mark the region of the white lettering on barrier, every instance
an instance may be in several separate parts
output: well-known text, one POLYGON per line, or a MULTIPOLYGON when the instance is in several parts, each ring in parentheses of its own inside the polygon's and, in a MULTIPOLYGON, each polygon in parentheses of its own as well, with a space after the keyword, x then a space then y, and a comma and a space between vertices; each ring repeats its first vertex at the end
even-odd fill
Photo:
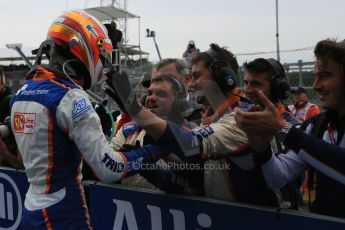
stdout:
POLYGON ((151 221, 151 229, 154 230, 162 230, 162 224, 161 209, 159 207, 155 206, 147 205, 147 209, 150 211, 151 221))
POLYGON ((113 202, 116 204, 117 208, 114 224, 113 229, 114 230, 122 229, 122 228, 124 221, 125 217, 126 218, 126 222, 128 226, 128 230, 138 230, 138 227, 137 222, 135 216, 133 207, 131 203, 127 201, 125 201, 113 199, 113 202))
POLYGON ((20 222, 22 211, 22 202, 18 187, 17 187, 16 183, 12 180, 12 178, 5 174, 0 172, 0 178, 2 178, 8 182, 12 187, 15 193, 15 194, 10 193, 12 192, 6 192, 5 189, 4 185, 0 183, 0 218, 9 220, 13 222, 12 226, 7 227, 1 226, 0 225, 0 230, 9 229, 9 230, 16 229, 17 229, 18 226, 20 222), (13 203, 13 194, 17 199, 17 204, 13 203), (14 204, 18 208, 18 212, 14 214, 14 204), (16 214, 16 216, 13 215, 16 214))
POLYGON ((197 221, 200 226, 204 228, 208 228, 211 227, 212 223, 212 221, 209 215, 208 215, 204 213, 200 213, 197 217, 197 221))
MULTIPOLYGON (((113 199, 113 203, 115 203, 117 207, 113 229, 114 230, 122 229, 125 218, 129 230, 138 230, 138 227, 136 219, 134 210, 132 205, 130 202, 121 200, 113 199)), ((162 230, 162 219, 161 208, 157 206, 147 205, 147 209, 149 210, 151 218, 151 230, 162 230)), ((174 230, 186 230, 185 216, 183 210, 168 209, 172 216, 173 220, 174 230)), ((212 221, 211 217, 207 214, 203 213, 199 213, 197 216, 197 222, 201 227, 206 228, 210 228, 212 225, 212 221)))
POLYGON ((179 210, 169 209, 169 212, 172 214, 174 222, 174 229, 177 230, 185 230, 185 216, 183 212, 179 210))

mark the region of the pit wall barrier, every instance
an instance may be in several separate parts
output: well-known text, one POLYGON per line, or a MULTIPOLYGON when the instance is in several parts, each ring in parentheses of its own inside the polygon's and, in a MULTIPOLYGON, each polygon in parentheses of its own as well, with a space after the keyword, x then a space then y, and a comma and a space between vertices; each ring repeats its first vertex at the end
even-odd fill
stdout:
MULTIPOLYGON (((263 229, 267 230, 302 229, 337 229, 341 230, 345 229, 345 219, 330 217, 291 210, 283 209, 279 210, 255 206, 246 205, 215 200, 197 197, 169 195, 161 192, 143 189, 133 188, 112 184, 111 185, 92 181, 85 181, 84 186, 87 196, 91 220, 94 229, 104 230, 111 229, 118 230, 122 229, 135 230, 199 230, 214 229, 218 230, 239 229, 263 229)), ((7 229, 17 229, 19 224, 24 203, 25 195, 29 185, 24 171, 19 171, 3 167, 0 167, 0 230, 7 229)))

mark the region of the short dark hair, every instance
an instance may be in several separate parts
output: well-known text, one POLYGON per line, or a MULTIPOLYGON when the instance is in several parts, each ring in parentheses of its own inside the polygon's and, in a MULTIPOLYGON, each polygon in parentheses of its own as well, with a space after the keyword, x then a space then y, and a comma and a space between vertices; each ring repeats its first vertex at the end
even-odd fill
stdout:
POLYGON ((189 69, 188 65, 183 59, 171 58, 165 58, 167 59, 163 59, 156 64, 155 66, 158 71, 160 69, 167 65, 172 64, 174 64, 177 71, 181 76, 185 76, 185 75, 189 74, 189 69))
POLYGON ((275 72, 273 68, 266 59, 262 58, 258 58, 248 63, 244 63, 244 67, 246 71, 253 74, 257 74, 259 75, 263 74, 266 78, 267 80, 271 82, 271 77, 275 75, 275 72))
MULTIPOLYGON (((239 66, 236 58, 234 54, 225 48, 218 45, 214 43, 212 43, 211 45, 210 43, 210 48, 216 52, 220 59, 224 60, 229 63, 231 68, 237 77, 238 74, 239 66)), ((192 60, 192 64, 194 64, 200 62, 200 61, 204 61, 207 67, 210 67, 212 63, 213 62, 209 56, 206 52, 202 52, 195 55, 192 60)))
POLYGON ((340 65, 341 65, 342 69, 342 74, 345 75, 345 39, 341 42, 337 42, 336 39, 325 39, 327 40, 322 40, 317 43, 315 47, 314 52, 316 58, 326 57, 331 59, 340 65))

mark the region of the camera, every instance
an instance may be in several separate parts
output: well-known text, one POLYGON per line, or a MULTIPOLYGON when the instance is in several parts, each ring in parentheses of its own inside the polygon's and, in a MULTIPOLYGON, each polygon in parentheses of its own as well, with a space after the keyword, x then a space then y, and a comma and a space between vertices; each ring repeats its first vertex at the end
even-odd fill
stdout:
POLYGON ((4 140, 9 138, 9 137, 13 135, 12 132, 12 130, 10 124, 10 117, 6 117, 4 121, 5 122, 0 123, 0 138, 4 140))
POLYGON ((0 135, 1 139, 7 139, 5 138, 9 137, 10 133, 10 130, 8 126, 3 124, 0 124, 0 135))
POLYGON ((2 123, 0 121, 0 138, 4 143, 9 151, 13 154, 16 155, 17 151, 17 146, 14 134, 11 127, 10 116, 6 117, 2 123))

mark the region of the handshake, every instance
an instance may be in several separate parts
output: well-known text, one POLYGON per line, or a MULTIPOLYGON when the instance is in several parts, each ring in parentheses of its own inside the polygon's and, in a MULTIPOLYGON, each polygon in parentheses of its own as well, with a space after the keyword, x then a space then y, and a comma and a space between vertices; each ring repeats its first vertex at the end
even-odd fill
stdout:
POLYGON ((126 72, 120 72, 112 70, 106 74, 107 77, 106 82, 108 86, 105 91, 107 95, 109 95, 117 104, 122 111, 130 115, 131 116, 135 116, 143 107, 137 102, 136 98, 135 93, 132 89, 127 75, 126 72))
POLYGON ((101 124, 103 133, 108 137, 112 137, 112 135, 114 132, 114 120, 116 120, 116 117, 120 115, 120 111, 116 111, 118 110, 111 112, 107 107, 108 100, 105 100, 100 103, 92 103, 92 105, 100 119, 101 124))

